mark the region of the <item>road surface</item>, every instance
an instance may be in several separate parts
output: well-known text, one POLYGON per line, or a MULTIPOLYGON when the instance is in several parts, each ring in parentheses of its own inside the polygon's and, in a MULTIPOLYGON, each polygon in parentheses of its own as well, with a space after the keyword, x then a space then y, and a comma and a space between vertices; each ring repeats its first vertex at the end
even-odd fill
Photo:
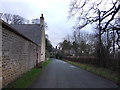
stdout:
POLYGON ((80 68, 67 63, 67 62, 62 61, 57 59, 53 59, 51 63, 46 67, 44 71, 33 84, 32 84, 30 88, 117 88, 118 86, 114 84, 114 83, 110 81, 100 77, 94 74, 80 68))

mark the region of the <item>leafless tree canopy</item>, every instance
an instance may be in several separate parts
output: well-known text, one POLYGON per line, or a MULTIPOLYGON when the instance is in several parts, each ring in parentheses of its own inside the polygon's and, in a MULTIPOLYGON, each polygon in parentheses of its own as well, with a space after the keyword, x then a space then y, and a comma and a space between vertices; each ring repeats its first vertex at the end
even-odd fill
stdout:
POLYGON ((116 31, 114 31, 117 35, 117 40, 116 40, 119 47, 120 49, 120 36, 119 38, 120 32, 120 24, 115 22, 120 22, 120 18, 118 14, 120 9, 120 1, 118 0, 75 0, 71 1, 69 12, 69 18, 74 17, 78 18, 77 19, 77 23, 74 28, 79 30, 83 28, 89 24, 91 24, 96 23, 97 25, 98 30, 100 31, 99 36, 101 39, 101 35, 104 33, 114 29, 116 31))
POLYGON ((32 24, 40 24, 40 19, 37 18, 35 19, 30 20, 32 21, 32 24))
POLYGON ((102 22, 106 23, 104 27, 105 30, 109 24, 114 18, 115 16, 118 12, 120 8, 120 6, 119 1, 105 0, 73 0, 70 5, 69 17, 76 16, 77 16, 78 24, 79 24, 78 26, 79 28, 83 28, 85 26, 90 23, 97 22, 99 19, 98 14, 100 11, 101 15, 101 22, 104 21, 102 22))
POLYGON ((7 13, 0 13, 0 19, 1 19, 8 23, 9 24, 28 24, 29 22, 30 21, 18 15, 14 15, 7 13))

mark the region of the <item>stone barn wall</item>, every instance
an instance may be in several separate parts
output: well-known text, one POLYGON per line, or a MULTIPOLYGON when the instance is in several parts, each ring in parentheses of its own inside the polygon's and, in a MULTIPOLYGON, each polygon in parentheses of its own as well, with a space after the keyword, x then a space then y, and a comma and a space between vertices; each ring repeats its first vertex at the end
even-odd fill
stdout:
MULTIPOLYGON (((28 71, 35 66, 37 58, 37 49, 38 45, 28 39, 17 32, 12 28, 8 25, 8 26, 3 23, 2 32, 2 84, 3 88, 5 86, 16 79, 24 73, 28 71)), ((0 50, 0 54, 1 56, 1 52, 0 50)), ((1 62, 1 58, 0 60, 1 62)))
POLYGON ((0 21, 0 90, 2 87, 2 23, 0 21))

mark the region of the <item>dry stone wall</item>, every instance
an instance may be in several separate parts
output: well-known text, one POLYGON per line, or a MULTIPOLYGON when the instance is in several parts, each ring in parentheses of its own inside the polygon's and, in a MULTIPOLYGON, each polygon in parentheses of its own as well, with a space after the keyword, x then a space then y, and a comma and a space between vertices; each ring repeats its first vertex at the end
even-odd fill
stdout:
MULTIPOLYGON (((35 66, 37 58, 37 45, 34 43, 26 39, 12 31, 5 28, 2 28, 2 85, 3 87, 7 85, 9 83, 13 81, 23 74, 24 73, 28 71, 35 66)), ((0 50, 0 54, 1 56, 1 52, 0 50)), ((0 57, 0 61, 1 63, 1 59, 0 57)), ((0 69, 1 71, 1 67, 0 69)))

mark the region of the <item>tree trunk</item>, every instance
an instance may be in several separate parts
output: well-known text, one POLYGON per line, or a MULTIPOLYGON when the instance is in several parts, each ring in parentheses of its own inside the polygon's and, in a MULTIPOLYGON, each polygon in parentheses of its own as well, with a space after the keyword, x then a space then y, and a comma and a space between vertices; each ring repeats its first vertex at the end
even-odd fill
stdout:
POLYGON ((99 25, 98 23, 99 27, 99 54, 98 52, 99 63, 100 67, 102 65, 101 58, 102 51, 100 50, 102 50, 101 46, 102 46, 101 33, 101 21, 100 14, 101 14, 100 10, 98 10, 99 20, 99 25))

